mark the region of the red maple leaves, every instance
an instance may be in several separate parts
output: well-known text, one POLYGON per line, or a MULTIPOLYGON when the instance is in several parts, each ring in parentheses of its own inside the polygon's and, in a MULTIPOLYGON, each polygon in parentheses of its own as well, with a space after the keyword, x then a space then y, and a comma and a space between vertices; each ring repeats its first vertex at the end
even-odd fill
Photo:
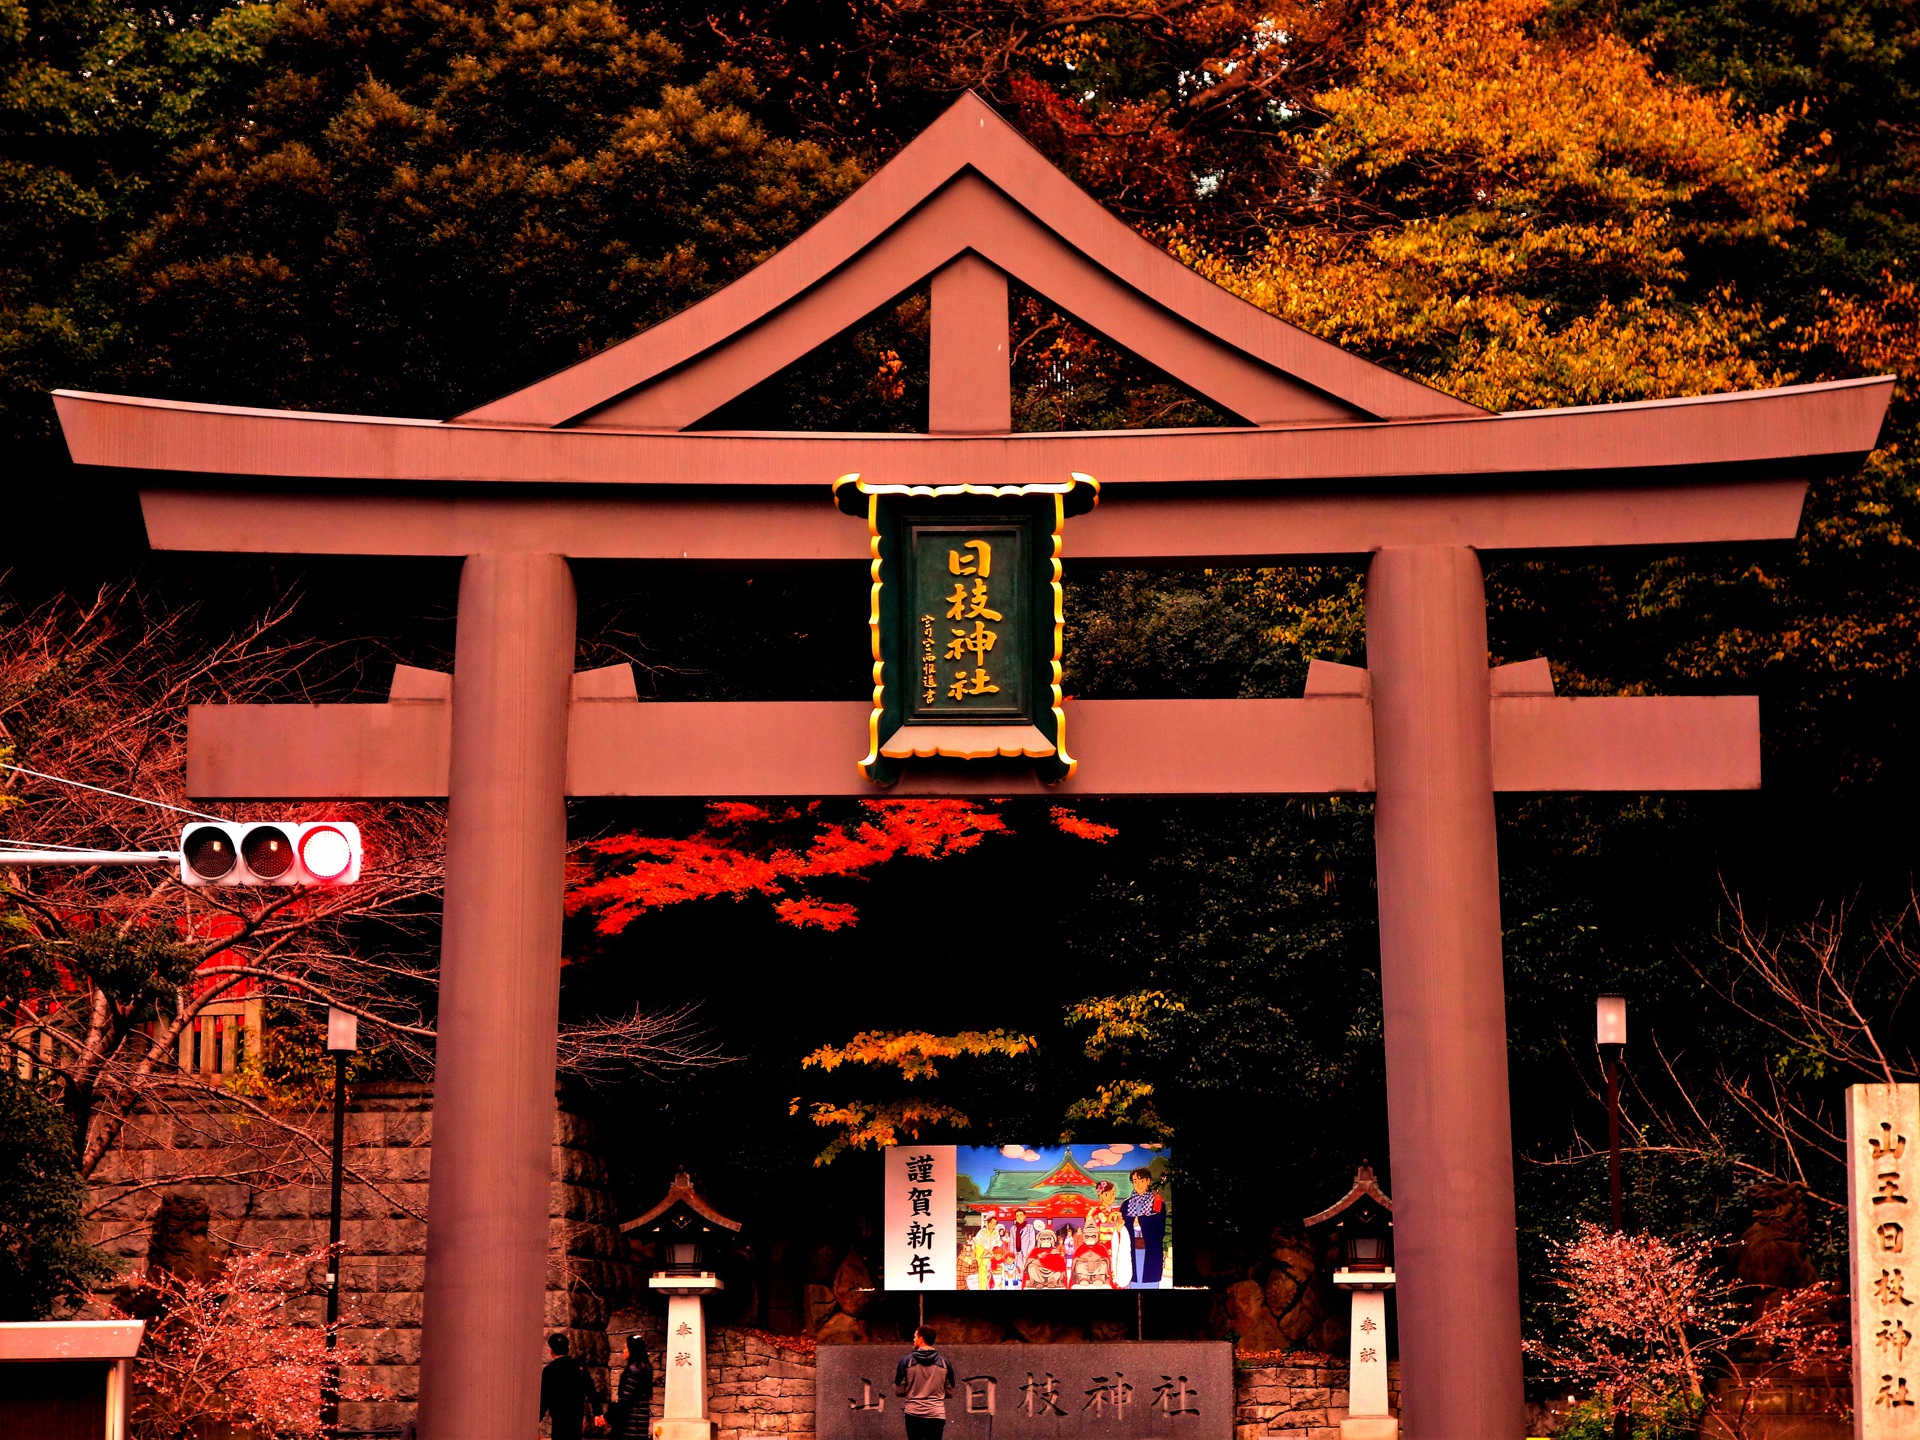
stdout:
POLYGON ((855 923, 858 912, 853 905, 820 899, 809 891, 810 881, 854 877, 900 856, 934 860, 971 850, 988 835, 1007 830, 998 813, 960 800, 865 801, 856 818, 838 823, 821 819, 819 803, 769 808, 734 801, 709 805, 707 824, 690 838, 668 839, 631 834, 590 842, 584 848, 592 868, 570 887, 569 913, 595 912, 598 932, 615 935, 649 911, 695 899, 760 895, 775 899, 774 912, 783 924, 833 931, 855 923))
MULTIPOLYGON (((781 924, 834 931, 857 923, 858 909, 852 904, 819 898, 811 889, 813 882, 856 877, 899 857, 935 860, 970 851, 989 835, 1010 830, 1000 813, 972 802, 950 799, 863 801, 855 818, 837 822, 823 817, 820 803, 771 807, 731 801, 710 804, 705 825, 692 836, 678 839, 629 834, 586 842, 569 883, 569 914, 594 913, 599 934, 618 934, 646 913, 697 899, 768 897, 781 924)), ((1119 832, 1055 805, 1049 817, 1062 833, 1102 843, 1119 832)))

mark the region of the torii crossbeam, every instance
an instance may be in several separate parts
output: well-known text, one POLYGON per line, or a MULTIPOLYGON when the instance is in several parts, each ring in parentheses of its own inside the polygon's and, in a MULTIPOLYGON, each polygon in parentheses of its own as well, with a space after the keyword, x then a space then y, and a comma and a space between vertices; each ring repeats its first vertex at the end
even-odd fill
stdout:
MULTIPOLYGON (((866 702, 793 704, 641 704, 625 669, 574 674, 573 556, 726 565, 835 561, 859 585, 867 535, 831 505, 829 482, 851 470, 888 483, 1039 483, 1086 471, 1103 482, 1103 504, 1066 531, 1074 560, 1146 566, 1283 563, 1306 556, 1367 555, 1367 669, 1315 664, 1301 700, 1079 702, 1070 708, 1080 771, 1057 790, 1068 795, 1373 792, 1405 1427, 1409 1440, 1516 1440, 1524 1431, 1494 792, 1752 788, 1759 784, 1758 709, 1752 697, 1557 698, 1543 659, 1489 670, 1480 551, 1791 539, 1810 478, 1857 464, 1874 446, 1893 382, 1877 379, 1667 402, 1493 415, 1340 351, 1221 292, 1106 214, 978 100, 967 96, 820 224, 765 264, 677 317, 513 395, 446 422, 273 412, 61 392, 58 412, 76 462, 135 470, 153 545, 201 551, 462 556, 454 675, 402 670, 386 705, 195 708, 190 718, 189 791, 200 799, 448 796, 449 831, 421 1387, 424 1440, 519 1440, 535 1423, 546 1222, 567 795, 872 795, 857 773, 866 702), (685 427, 931 276, 931 433, 914 436, 692 432, 685 427), (1247 423, 1179 432, 1010 434, 1006 295, 1011 277, 1247 423)), ((911 772, 894 794, 1003 795, 1039 788, 960 766, 911 772)))

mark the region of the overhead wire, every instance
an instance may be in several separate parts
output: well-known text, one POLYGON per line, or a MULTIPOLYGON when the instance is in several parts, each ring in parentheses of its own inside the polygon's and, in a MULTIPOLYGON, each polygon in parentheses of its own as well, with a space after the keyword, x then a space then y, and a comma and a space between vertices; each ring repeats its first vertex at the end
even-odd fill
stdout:
POLYGON ((62 777, 37 771, 0 761, 0 769, 42 780, 60 784, 193 817, 217 822, 223 819, 203 812, 62 777))

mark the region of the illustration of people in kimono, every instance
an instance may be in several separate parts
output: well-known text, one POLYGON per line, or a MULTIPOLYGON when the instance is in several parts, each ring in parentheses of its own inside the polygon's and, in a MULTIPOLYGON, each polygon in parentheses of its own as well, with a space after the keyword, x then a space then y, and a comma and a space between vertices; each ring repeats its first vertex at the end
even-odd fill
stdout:
POLYGON ((1116 1289, 1129 1287, 1132 1273, 1132 1247, 1127 1238, 1113 1182, 1103 1179, 1097 1182, 1095 1204, 1088 1216, 1083 1233, 1090 1248, 1105 1258, 1107 1271, 1106 1283, 1116 1289))
POLYGON ((1143 1166, 1132 1172, 1131 1181, 1134 1192, 1123 1203, 1121 1211, 1131 1243, 1133 1277, 1128 1288, 1157 1288, 1161 1285, 1164 1261, 1166 1223, 1165 1200, 1154 1191, 1151 1171, 1143 1166))

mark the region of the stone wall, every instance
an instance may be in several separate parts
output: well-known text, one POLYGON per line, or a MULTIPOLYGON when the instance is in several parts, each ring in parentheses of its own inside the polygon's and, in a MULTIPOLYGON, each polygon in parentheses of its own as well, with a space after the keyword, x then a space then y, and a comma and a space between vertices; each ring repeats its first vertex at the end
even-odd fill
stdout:
MULTIPOLYGON (((153 1213, 167 1195, 205 1200, 210 1250, 216 1257, 229 1249, 320 1250, 328 1238, 330 1112, 261 1119, 210 1106, 136 1115, 93 1179, 93 1239, 134 1270, 146 1265, 153 1213)), ((398 1425, 412 1416, 418 1391, 419 1336, 424 1282, 425 1217, 432 1125, 430 1090, 417 1084, 382 1082, 354 1087, 347 1120, 342 1219, 342 1337, 365 1353, 368 1364, 347 1371, 388 1393, 383 1401, 342 1404, 342 1425, 349 1428, 398 1425)), ((545 1325, 573 1336, 574 1352, 592 1367, 605 1366, 607 1320, 633 1293, 632 1270, 592 1131, 582 1118, 556 1109, 545 1325)), ((288 1298, 288 1312, 317 1323, 324 1317, 323 1266, 316 1263, 309 1275, 310 1290, 288 1298)), ((528 1336, 529 1349, 545 1358, 542 1334, 528 1336)))
MULTIPOLYGON (((710 1326, 708 1361, 709 1413, 716 1423, 716 1440, 753 1440, 757 1436, 802 1437, 807 1440, 814 1434, 815 1381, 814 1342, 804 1337, 777 1335, 753 1329, 710 1326)), ((615 1315, 607 1335, 614 1363, 609 1372, 609 1396, 616 1394, 627 1334, 644 1334, 656 1380, 652 1413, 657 1419, 662 1412, 664 1389, 664 1315, 626 1310, 615 1315)))
MULTIPOLYGON (((266 1119, 237 1117, 224 1106, 137 1115, 95 1176, 93 1239, 134 1270, 146 1265, 153 1213, 167 1195, 205 1200, 208 1212, 205 1251, 216 1257, 231 1247, 318 1251, 327 1240, 329 1115, 325 1111, 266 1119)), ((343 1338, 363 1351, 368 1363, 349 1371, 388 1392, 382 1401, 342 1405, 346 1428, 398 1426, 413 1415, 417 1394, 427 1186, 431 1160, 431 1095, 425 1086, 388 1082, 355 1086, 348 1114, 341 1265, 343 1338)), ((614 1395, 627 1333, 645 1334, 657 1377, 664 1375, 664 1316, 651 1310, 637 1285, 590 1125, 559 1108, 555 1116, 546 1327, 571 1334, 574 1351, 614 1395)), ((709 1394, 719 1440, 810 1440, 814 1433, 814 1339, 733 1327, 710 1331, 709 1394)), ((1346 1403, 1345 1362, 1308 1351, 1241 1361, 1236 1368, 1235 1440, 1333 1440, 1346 1403)), ((817 1303, 823 1332, 839 1321, 854 1339, 867 1336, 852 1314, 878 1301, 863 1263, 842 1259, 817 1303)), ((973 1320, 974 1340, 1071 1341, 1085 1328, 1011 1317, 1006 1322, 973 1320)), ((323 1266, 315 1263, 307 1292, 287 1298, 290 1313, 318 1323, 324 1311, 323 1266)), ((1126 1326, 1093 1323, 1094 1338, 1121 1339, 1126 1326)), ((969 1321, 940 1317, 957 1342, 969 1321)), ((531 1335, 528 1346, 544 1360, 543 1335, 531 1335)), ((1397 1406, 1398 1364, 1389 1373, 1397 1406)), ((1276 1288, 1267 1274, 1262 1295, 1276 1288)))
MULTIPOLYGON (((1348 1406, 1348 1361, 1330 1356, 1301 1352, 1277 1360, 1254 1363, 1243 1361, 1236 1365, 1235 1440, 1261 1440, 1268 1436, 1281 1436, 1288 1440, 1339 1440, 1339 1424, 1348 1406)), ((1389 1406, 1395 1415, 1399 1412, 1400 1362, 1388 1362, 1389 1406)))
MULTIPOLYGON (((772 1335, 755 1330, 715 1327, 709 1331, 708 1381, 710 1414, 716 1423, 716 1440, 811 1440, 815 1429, 815 1346, 804 1338, 772 1335)), ((1347 1401, 1347 1361, 1304 1351, 1279 1359, 1235 1364, 1234 1440, 1337 1440, 1347 1401)), ((609 1334, 615 1358, 623 1354, 626 1334, 644 1333, 656 1376, 663 1374, 664 1318, 631 1311, 616 1315, 609 1334)), ((1389 1363, 1390 1403, 1397 1414, 1399 1400, 1399 1362, 1389 1363)), ((656 1385, 653 1415, 660 1415, 661 1389, 656 1385)), ((617 1386, 618 1368, 610 1376, 617 1386)))

